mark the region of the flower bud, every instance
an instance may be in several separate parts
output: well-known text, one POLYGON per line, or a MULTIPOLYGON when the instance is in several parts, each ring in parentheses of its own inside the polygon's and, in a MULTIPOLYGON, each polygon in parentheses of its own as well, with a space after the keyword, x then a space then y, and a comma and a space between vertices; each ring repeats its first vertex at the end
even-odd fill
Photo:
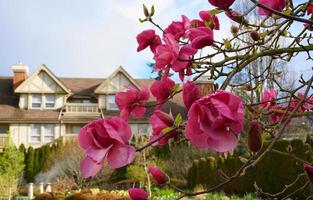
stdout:
POLYGON ((148 17, 150 16, 149 12, 146 6, 143 4, 143 11, 145 16, 148 17))
POLYGON ((251 38, 255 41, 259 41, 260 40, 260 36, 258 32, 256 31, 251 31, 250 34, 251 38))
POLYGON ((304 166, 304 170, 306 173, 308 177, 312 184, 313 182, 313 166, 309 164, 305 163, 304 166))
POLYGON ((157 110, 154 112, 156 115, 163 123, 169 127, 172 127, 174 124, 174 120, 172 116, 166 113, 159 110, 157 110))
POLYGON ((168 180, 168 178, 166 174, 157 167, 150 165, 148 168, 148 170, 157 184, 161 185, 165 184, 168 180))
POLYGON ((234 36, 235 35, 237 34, 239 30, 238 26, 232 25, 231 28, 231 32, 234 36))
POLYGON ((147 200, 148 198, 148 196, 147 191, 146 193, 143 189, 137 188, 131 188, 133 189, 128 189, 128 192, 131 200, 147 200))
POLYGON ((262 140, 261 135, 262 129, 258 120, 255 119, 251 121, 249 125, 248 138, 248 146, 251 152, 257 152, 261 149, 262 145, 262 140))

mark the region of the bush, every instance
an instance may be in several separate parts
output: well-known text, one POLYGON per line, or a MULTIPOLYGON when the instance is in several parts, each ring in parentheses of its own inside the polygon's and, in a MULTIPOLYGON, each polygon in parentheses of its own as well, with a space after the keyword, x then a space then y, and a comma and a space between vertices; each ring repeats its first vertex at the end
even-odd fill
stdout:
POLYGON ((35 200, 54 200, 54 199, 51 193, 41 193, 43 194, 39 194, 35 196, 35 200))
POLYGON ((34 151, 33 147, 29 147, 27 151, 27 155, 25 159, 25 178, 28 183, 33 182, 34 180, 34 151))
POLYGON ((45 171, 42 170, 35 178, 36 182, 46 182, 48 181, 52 183, 52 186, 57 185, 58 181, 60 186, 64 185, 63 189, 68 190, 72 189, 76 187, 79 188, 99 186, 104 187, 108 187, 111 185, 106 184, 112 173, 112 171, 109 167, 105 165, 102 170, 97 176, 92 179, 86 179, 81 176, 80 169, 80 163, 84 156, 82 149, 78 145, 77 141, 71 141, 66 143, 66 145, 60 142, 56 145, 55 143, 51 148, 43 147, 48 149, 42 151, 50 155, 45 161, 44 167, 45 171), (62 183, 60 183, 60 180, 72 180, 62 183))
POLYGON ((200 157, 206 157, 212 155, 211 151, 207 149, 197 149, 190 145, 185 143, 180 143, 182 144, 172 144, 170 148, 170 152, 168 153, 166 157, 162 157, 160 161, 162 162, 162 167, 167 174, 171 177, 176 179, 183 180, 188 176, 188 171, 192 164, 190 161, 196 159, 200 157))
POLYGON ((6 143, 4 147, 3 152, 0 156, 0 194, 3 195, 10 195, 17 192, 17 187, 19 183, 19 179, 22 177, 22 173, 24 168, 24 154, 17 149, 10 139, 6 143))
MULTIPOLYGON (((263 191, 271 193, 277 193, 283 190, 286 185, 292 183, 297 178, 298 174, 303 173, 303 163, 293 159, 287 155, 283 155, 273 152, 271 152, 254 168, 246 172, 246 175, 235 180, 223 187, 223 190, 228 193, 237 193, 244 194, 248 192, 254 192, 254 179, 257 184, 263 191)), ((192 166, 189 170, 188 182, 188 186, 192 188, 199 184, 207 186, 215 185, 223 180, 221 174, 218 178, 210 177, 210 175, 219 174, 218 170, 222 170, 227 176, 231 176, 235 174, 238 169, 244 164, 239 157, 229 157, 226 159, 219 157, 215 163, 216 164, 208 164, 208 158, 204 164, 204 159, 194 160, 192 166)), ((286 152, 287 148, 292 150, 292 153, 303 160, 311 160, 313 156, 309 153, 307 153, 308 146, 299 140, 295 140, 291 141, 281 140, 274 145, 274 149, 286 152)), ((287 194, 304 185, 306 178, 304 177, 299 180, 295 187, 290 188, 286 193, 287 194)), ((303 194, 310 192, 308 188, 305 191, 294 195, 301 198, 303 194)), ((213 158, 209 161, 214 163, 213 158)), ((267 145, 265 143, 263 150, 267 145)))

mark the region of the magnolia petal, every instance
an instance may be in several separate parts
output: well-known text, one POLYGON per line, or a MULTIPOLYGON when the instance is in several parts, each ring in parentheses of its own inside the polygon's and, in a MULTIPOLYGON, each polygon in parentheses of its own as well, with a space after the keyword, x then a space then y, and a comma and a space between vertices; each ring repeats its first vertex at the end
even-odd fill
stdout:
POLYGON ((136 107, 132 109, 131 116, 135 118, 142 118, 145 112, 146 112, 146 108, 143 106, 136 106, 136 107))
POLYGON ((78 137, 79 142, 80 146, 84 149, 89 149, 91 147, 101 148, 101 146, 96 140, 94 137, 92 130, 86 126, 80 130, 80 133, 78 137))
POLYGON ((100 172, 103 166, 103 163, 99 163, 99 164, 95 162, 90 158, 87 156, 81 161, 80 166, 81 173, 84 178, 92 177, 96 176, 96 174, 100 172))
POLYGON ((102 163, 112 145, 111 144, 108 148, 102 149, 89 149, 86 151, 86 155, 90 158, 95 162, 98 164, 102 163))
POLYGON ((121 118, 117 117, 112 117, 108 122, 115 130, 117 135, 121 138, 122 142, 126 142, 131 138, 132 134, 130 126, 126 121, 121 118))
POLYGON ((110 150, 107 157, 108 163, 114 169, 123 167, 129 164, 134 160, 136 152, 136 150, 133 146, 127 145, 114 145, 110 150))
POLYGON ((225 131, 222 131, 218 134, 222 137, 218 140, 214 140, 213 138, 208 138, 207 141, 208 146, 218 152, 225 152, 229 151, 233 149, 237 146, 238 142, 236 137, 233 133, 225 131))

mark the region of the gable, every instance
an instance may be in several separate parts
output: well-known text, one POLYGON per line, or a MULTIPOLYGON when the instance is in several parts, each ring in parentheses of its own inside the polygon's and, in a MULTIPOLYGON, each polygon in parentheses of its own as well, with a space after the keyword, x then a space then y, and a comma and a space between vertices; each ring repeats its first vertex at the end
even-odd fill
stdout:
POLYGON ((96 87, 95 93, 100 94, 110 94, 122 91, 126 90, 124 86, 132 86, 136 88, 139 88, 139 86, 137 82, 131 78, 129 74, 122 68, 121 67, 117 70, 108 78, 97 88, 96 87))
POLYGON ((38 70, 22 83, 15 91, 17 93, 69 93, 69 90, 65 88, 61 82, 44 66, 41 66, 38 70))

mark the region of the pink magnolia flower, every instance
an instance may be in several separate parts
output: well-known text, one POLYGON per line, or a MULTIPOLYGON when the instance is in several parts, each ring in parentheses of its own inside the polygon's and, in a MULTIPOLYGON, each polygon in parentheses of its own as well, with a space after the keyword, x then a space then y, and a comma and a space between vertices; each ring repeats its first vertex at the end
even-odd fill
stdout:
POLYGON ((206 26, 211 28, 212 29, 219 30, 220 28, 220 26, 218 18, 216 15, 211 15, 209 10, 207 11, 200 11, 199 14, 200 18, 204 21, 204 23, 206 26))
MULTIPOLYGON (((303 111, 308 111, 313 109, 313 98, 306 98, 304 102, 301 105, 299 109, 300 111, 305 112, 303 111)), ((299 101, 298 99, 293 99, 290 104, 291 109, 292 108, 294 108, 298 105, 299 101)), ((304 93, 298 93, 297 96, 300 100, 304 99, 304 93)))
POLYGON ((79 143, 82 148, 86 151, 86 156, 81 162, 80 168, 81 172, 84 177, 91 177, 96 175, 102 168, 105 159, 112 168, 119 168, 125 166, 129 164, 134 160, 136 151, 134 147, 127 145, 127 141, 131 138, 131 130, 129 124, 120 117, 113 117, 110 119, 104 119, 96 120, 83 127, 80 132, 79 137, 79 143))
POLYGON ((272 123, 276 123, 280 122, 287 117, 284 113, 286 110, 287 109, 279 105, 275 105, 270 107, 270 111, 272 112, 269 116, 270 119, 272 123))
POLYGON ((172 34, 165 34, 163 39, 165 43, 166 44, 159 45, 156 49, 156 51, 154 55, 155 65, 155 69, 158 71, 160 71, 173 64, 177 60, 179 52, 179 45, 172 34))
POLYGON ((129 116, 130 115, 135 118, 139 118, 143 116, 146 110, 145 105, 145 103, 149 100, 150 94, 148 90, 145 86, 142 86, 140 90, 137 89, 131 86, 127 86, 128 90, 125 92, 118 92, 116 95, 115 101, 117 105, 120 110, 120 115, 123 119, 128 120, 129 116))
POLYGON ((148 200, 148 196, 147 191, 146 193, 143 189, 137 188, 131 188, 133 189, 128 189, 128 192, 131 200, 148 200))
POLYGON ((307 14, 313 14, 313 3, 309 3, 308 7, 307 8, 307 14))
POLYGON ((161 185, 165 184, 168 180, 168 178, 166 174, 157 167, 151 165, 147 167, 149 172, 152 176, 154 180, 157 184, 161 185))
POLYGON ((214 41, 213 36, 213 32, 210 28, 206 27, 200 27, 196 28, 192 28, 190 29, 189 38, 191 42, 191 46, 196 49, 201 49, 207 46, 211 46, 212 45, 214 41))
POLYGON ((269 90, 264 90, 262 100, 261 98, 261 102, 265 102, 259 105, 263 108, 269 108, 275 104, 276 96, 277 95, 275 90, 273 89, 267 89, 269 90))
POLYGON ((175 85, 175 82, 169 78, 165 76, 164 76, 160 79, 162 80, 155 80, 152 85, 151 84, 150 90, 153 96, 156 97, 158 103, 164 103, 165 100, 171 95, 173 91, 172 91, 175 85))
POLYGON ((147 30, 146 30, 137 35, 137 37, 136 37, 139 47, 138 45, 137 52, 138 52, 143 50, 149 46, 152 52, 155 53, 157 45, 158 46, 162 44, 161 40, 159 36, 155 34, 155 31, 151 29, 147 30))
POLYGON ((186 31, 191 28, 191 24, 189 19, 186 16, 182 15, 182 20, 180 21, 173 21, 164 31, 165 34, 170 34, 174 36, 174 39, 178 41, 181 37, 185 37, 186 31))
POLYGON ((191 24, 191 28, 193 28, 204 27, 205 25, 203 21, 196 19, 195 19, 190 22, 191 24))
POLYGON ((243 129, 244 115, 244 110, 243 103, 240 98, 229 92, 221 90, 217 90, 215 94, 209 94, 205 96, 194 102, 188 112, 188 119, 186 127, 186 137, 191 143, 193 145, 199 148, 211 148, 218 152, 226 152, 233 149, 237 146, 237 135, 240 134, 243 129))
POLYGON ((229 7, 233 4, 235 0, 208 0, 211 4, 212 5, 221 9, 225 10, 229 9, 229 7))
POLYGON ((187 81, 187 82, 183 84, 183 101, 187 109, 189 110, 193 103, 201 97, 199 88, 198 87, 193 81, 187 81))
POLYGON ((312 184, 313 182, 313 166, 309 164, 305 163, 304 164, 304 170, 306 173, 308 177, 311 182, 312 184))
POLYGON ((186 30, 183 22, 175 21, 173 21, 164 31, 165 34, 169 34, 173 35, 175 40, 179 40, 181 37, 185 35, 186 30))
POLYGON ((171 131, 167 133, 164 133, 164 129, 168 128, 173 127, 174 123, 173 115, 165 113, 159 110, 156 110, 153 115, 149 118, 149 122, 152 126, 152 128, 153 132, 151 138, 150 136, 150 141, 154 141, 161 136, 165 134, 168 134, 154 144, 162 146, 167 144, 170 139, 177 136, 179 134, 178 133, 175 128, 171 131))
MULTIPOLYGON (((281 11, 285 8, 286 4, 286 0, 259 0, 259 3, 264 5, 277 11, 281 11)), ((262 8, 259 8, 258 12, 260 15, 264 15, 271 16, 272 14, 273 13, 269 11, 262 8)))
POLYGON ((197 49, 192 48, 190 44, 186 44, 181 47, 179 52, 178 59, 173 63, 172 68, 175 72, 182 72, 182 74, 180 74, 180 78, 183 82, 184 79, 185 73, 186 72, 187 76, 189 71, 191 73, 192 60, 191 62, 193 56, 197 53, 197 49))

